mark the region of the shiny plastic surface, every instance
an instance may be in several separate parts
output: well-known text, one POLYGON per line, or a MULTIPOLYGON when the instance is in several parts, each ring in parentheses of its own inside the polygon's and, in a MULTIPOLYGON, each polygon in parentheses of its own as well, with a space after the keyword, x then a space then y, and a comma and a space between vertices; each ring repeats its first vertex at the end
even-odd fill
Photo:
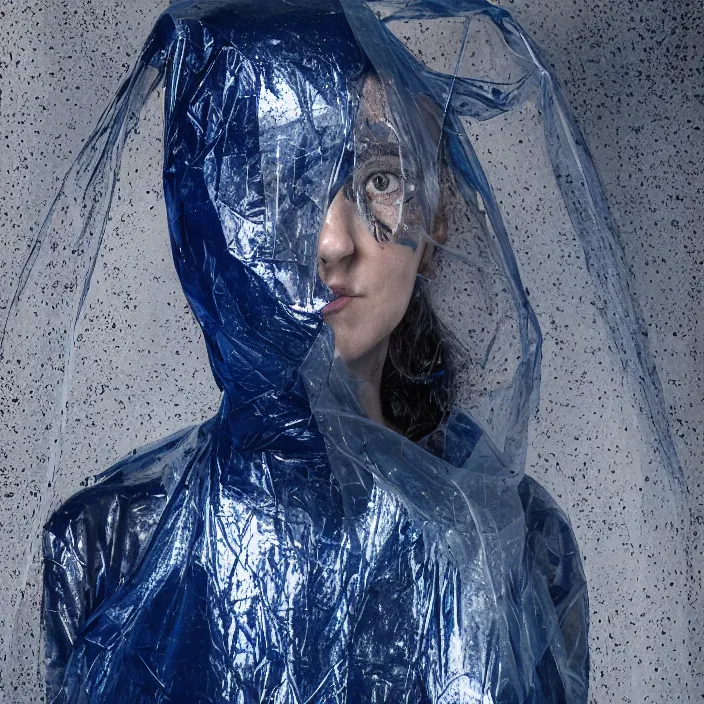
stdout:
MULTIPOLYGON (((485 121, 519 107, 541 87, 533 55, 508 15, 485 3, 373 4, 270 1, 265 2, 177 3, 158 20, 137 66, 79 163, 78 184, 94 158, 110 183, 111 161, 145 97, 162 78, 166 87, 164 182, 174 262, 190 305, 203 329, 212 369, 224 397, 217 417, 126 458, 55 511, 44 531, 44 609, 49 702, 415 703, 586 703, 588 680, 588 613, 586 584, 570 523, 547 492, 523 473, 528 421, 537 401, 541 335, 524 291, 499 209, 462 119, 485 121), (450 400, 440 423, 416 442, 367 417, 356 381, 335 351, 333 334, 319 311, 333 297, 318 277, 318 236, 333 198, 344 188, 378 241, 420 247, 440 207, 446 208, 447 241, 437 242, 432 271, 417 284, 439 321, 452 367, 424 374, 419 383, 442 385, 450 400), (461 40, 454 74, 426 68, 389 29, 392 20, 456 18, 461 40), (396 159, 405 194, 389 223, 367 202, 357 177, 369 159, 396 159), (462 75, 470 23, 481 25, 510 65, 509 76, 462 75), (382 110, 366 108, 365 79, 372 73, 382 82, 386 102, 382 110)), ((79 296, 68 320, 79 317, 112 191, 100 187, 78 217, 87 221, 74 270, 79 296)))

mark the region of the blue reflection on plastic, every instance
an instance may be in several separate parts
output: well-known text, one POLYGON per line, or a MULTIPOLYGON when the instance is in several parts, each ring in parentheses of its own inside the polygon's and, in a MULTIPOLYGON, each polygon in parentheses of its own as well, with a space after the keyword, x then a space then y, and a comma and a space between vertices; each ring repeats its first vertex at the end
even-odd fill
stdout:
MULTIPOLYGON (((331 468, 332 455, 318 426, 300 370, 322 330, 322 292, 316 279, 316 238, 331 192, 349 176, 348 140, 356 106, 347 86, 370 66, 340 7, 331 2, 272 3, 176 4, 159 20, 141 60, 164 71, 166 89, 164 182, 174 259, 184 290, 204 332, 213 373, 224 395, 218 416, 146 449, 113 467, 99 484, 69 500, 52 518, 45 534, 45 610, 49 702, 365 703, 586 702, 588 671, 586 586, 570 525, 547 493, 527 477, 512 485, 527 540, 521 564, 501 568, 509 588, 485 621, 504 625, 476 644, 456 627, 470 603, 463 599, 462 571, 434 554, 427 527, 398 496, 362 474, 353 511, 331 468), (536 627, 529 648, 522 629, 529 615, 536 627), (521 613, 524 604, 540 604, 535 614, 521 613), (472 650, 472 662, 462 669, 466 650, 472 650), (517 636, 513 651, 506 633, 517 636)), ((456 413, 438 435, 428 438, 424 447, 458 469, 493 453, 474 421, 456 413)), ((465 164, 475 186, 491 200, 480 172, 465 164)), ((482 110, 501 110, 503 95, 478 101, 482 110)), ((392 46, 398 60, 407 61, 402 46, 392 46)))

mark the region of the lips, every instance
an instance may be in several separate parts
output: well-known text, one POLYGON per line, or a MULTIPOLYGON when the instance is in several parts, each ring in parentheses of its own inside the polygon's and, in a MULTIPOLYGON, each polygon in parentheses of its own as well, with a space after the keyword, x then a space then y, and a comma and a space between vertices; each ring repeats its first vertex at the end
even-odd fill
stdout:
POLYGON ((352 301, 353 297, 348 295, 340 295, 324 307, 321 312, 323 316, 331 315, 337 313, 343 309, 352 301))
POLYGON ((350 303, 352 299, 360 296, 354 289, 343 284, 331 283, 325 283, 330 292, 334 295, 334 299, 323 308, 320 312, 323 316, 327 316, 335 314, 341 311, 350 303))

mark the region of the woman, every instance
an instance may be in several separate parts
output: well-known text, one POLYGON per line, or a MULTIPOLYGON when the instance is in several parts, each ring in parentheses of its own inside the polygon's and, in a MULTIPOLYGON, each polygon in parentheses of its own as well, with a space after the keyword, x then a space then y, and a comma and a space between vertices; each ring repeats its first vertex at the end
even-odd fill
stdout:
MULTIPOLYGON (((429 274, 435 243, 445 243, 447 223, 440 204, 427 237, 417 233, 412 244, 402 245, 395 242, 402 227, 407 232, 410 218, 407 191, 416 185, 406 179, 391 112, 380 80, 375 76, 366 76, 362 83, 361 102, 355 134, 357 168, 355 177, 336 193, 328 209, 318 240, 319 276, 336 298, 322 310, 323 317, 334 331, 336 347, 347 368, 362 384, 360 391, 364 411, 369 418, 410 437, 426 435, 420 427, 410 427, 400 419, 403 428, 383 415, 384 407, 392 414, 393 382, 393 362, 384 370, 389 354, 389 343, 392 334, 398 340, 396 353, 406 348, 419 362, 436 366, 442 363, 440 345, 432 325, 425 331, 430 347, 418 344, 419 335, 412 336, 407 325, 400 326, 405 316, 416 317, 415 324, 429 323, 433 318, 421 319, 423 311, 418 309, 420 277, 429 274), (412 298, 417 304, 408 311, 412 298)), ((440 137, 441 126, 435 114, 436 139, 440 137)), ((422 405, 419 398, 414 406, 422 405)))
MULTIPOLYGON (((586 591, 572 532, 548 495, 523 475, 527 421, 536 399, 540 337, 490 188, 458 118, 508 111, 529 80, 488 85, 426 70, 367 9, 352 3, 273 3, 265 4, 176 5, 162 17, 145 48, 137 69, 88 147, 103 146, 85 184, 87 210, 75 253, 80 311, 99 239, 111 174, 109 160, 153 83, 163 74, 166 84, 164 181, 174 259, 185 292, 204 333, 214 375, 224 395, 217 416, 120 462, 97 484, 62 505, 45 531, 45 607, 50 701, 410 701, 576 702, 586 700, 586 591), (97 189, 95 175, 105 172, 107 188, 97 189)), ((477 15, 497 18, 496 9, 481 4, 477 15)))
MULTIPOLYGON (((471 214, 479 230, 448 228, 449 192, 463 199, 453 181, 466 152, 450 138, 444 158, 442 103, 395 75, 392 60, 378 62, 353 33, 354 17, 333 4, 269 4, 252 16, 246 6, 175 6, 159 23, 145 52, 152 65, 165 66, 167 93, 164 179, 174 259, 182 284, 205 335, 213 371, 224 396, 217 416, 120 462, 96 485, 67 501, 52 517, 45 532, 45 609, 50 702, 166 701, 253 702, 582 702, 587 689, 587 620, 585 583, 570 526, 547 494, 522 476, 519 466, 525 417, 505 426, 502 451, 456 401, 439 326, 429 308, 433 281, 446 281, 450 266, 439 253, 447 241, 447 258, 460 262, 457 233, 486 260, 487 309, 510 306, 516 283, 491 245, 475 201, 462 201, 461 218, 471 214), (428 292, 415 283, 420 274, 428 283, 428 292)), ((520 309, 491 332, 494 350, 518 347, 518 363, 485 375, 474 400, 508 390, 520 407, 530 393, 537 349, 531 316, 520 309)), ((457 364, 452 383, 469 375, 457 364)), ((392 58, 411 59, 396 47, 392 58)))

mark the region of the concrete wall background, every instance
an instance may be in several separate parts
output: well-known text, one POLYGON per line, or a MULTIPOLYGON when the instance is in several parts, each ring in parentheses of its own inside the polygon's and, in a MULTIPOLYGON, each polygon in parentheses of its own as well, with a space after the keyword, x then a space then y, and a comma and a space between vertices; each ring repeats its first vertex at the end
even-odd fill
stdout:
MULTIPOLYGON (((563 461, 561 469, 532 454, 530 470, 549 486, 573 521, 595 589, 592 595, 592 702, 697 701, 704 695, 703 612, 696 599, 702 587, 704 499, 700 476, 704 461, 704 321, 701 277, 704 255, 704 6, 691 1, 675 4, 638 0, 628 3, 502 1, 544 50, 590 147, 621 233, 635 293, 643 312, 688 486, 693 525, 687 594, 662 592, 652 603, 652 612, 621 613, 608 597, 627 587, 628 574, 617 574, 613 593, 598 586, 609 582, 607 551, 596 539, 618 494, 647 480, 629 473, 629 461, 614 464, 622 473, 618 482, 579 478, 576 459, 563 461), (690 639, 684 647, 673 643, 667 604, 676 599, 689 604, 690 639), (645 634, 660 628, 663 641, 651 644, 645 634)), ((85 384, 76 389, 67 451, 76 457, 77 470, 55 489, 62 498, 76 489, 80 481, 137 447, 207 415, 217 400, 197 328, 187 314, 170 262, 159 182, 160 134, 148 124, 157 124, 158 99, 150 107, 150 118, 126 155, 118 203, 91 289, 79 358, 87 373, 85 384), (140 361, 127 377, 110 374, 115 353, 140 361), (116 312, 107 320, 100 301, 116 312), (126 258, 140 262, 139 268, 123 266, 126 258)), ((66 168, 127 71, 162 4, 94 1, 67 8, 57 2, 0 4, 0 257, 0 305, 8 300, 32 232, 36 230, 66 168)), ((26 566, 24 535, 34 529, 41 478, 24 471, 13 425, 21 421, 13 410, 2 409, 0 476, 0 524, 6 537, 0 548, 0 657, 8 650, 8 626, 26 566)), ((553 398, 549 370, 560 369, 558 351, 548 342, 562 322, 545 304, 538 312, 546 340, 543 425, 550 419, 558 398, 553 398)), ((11 702, 35 701, 30 675, 1 668, 0 692, 11 702)), ((653 552, 643 551, 644 562, 665 562, 673 544, 658 544, 657 525, 640 544, 647 542, 653 552)), ((37 642, 29 637, 25 656, 30 661, 37 642)), ((649 585, 666 585, 664 571, 649 585)), ((631 548, 638 551, 639 541, 630 534, 631 548)), ((525 271, 524 277, 539 279, 539 272, 525 271)), ((647 568, 638 578, 649 580, 647 568)), ((585 454, 599 454, 588 445, 585 454)))
MULTIPOLYGON (((500 3, 518 19, 543 50, 584 135, 599 172, 620 233, 631 277, 630 286, 641 308, 669 414, 670 424, 687 484, 692 523, 689 546, 691 573, 686 595, 670 594, 671 599, 684 595, 691 605, 689 654, 686 659, 692 669, 691 701, 704 697, 704 607, 700 598, 704 565, 702 472, 704 465, 704 325, 702 271, 704 256, 704 4, 690 0, 675 4, 644 1, 613 3, 597 0, 567 0, 561 3, 508 0, 500 3)), ((602 685, 611 657, 594 662, 591 693, 601 701, 625 701, 627 688, 607 693, 602 685)), ((610 645, 620 640, 630 641, 638 651, 642 647, 643 621, 635 620, 630 638, 612 632, 610 645)), ((646 689, 632 683, 632 701, 651 700, 646 689)), ((657 560, 674 546, 663 540, 657 560)), ((597 625, 609 615, 592 610, 597 625)))

